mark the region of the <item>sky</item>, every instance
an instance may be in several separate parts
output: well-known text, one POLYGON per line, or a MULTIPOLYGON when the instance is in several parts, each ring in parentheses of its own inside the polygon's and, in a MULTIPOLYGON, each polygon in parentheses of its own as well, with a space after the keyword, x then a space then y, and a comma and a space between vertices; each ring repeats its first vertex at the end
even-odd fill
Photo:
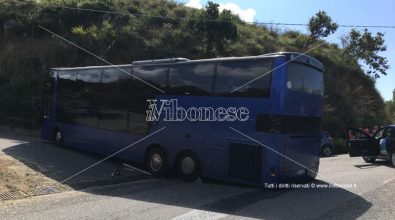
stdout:
MULTIPOLYGON (((375 0, 332 0, 328 1, 308 0, 300 0, 296 1, 290 0, 280 0, 276 1, 260 0, 212 0, 220 5, 220 10, 227 9, 240 16, 241 19, 248 22, 267 22, 290 23, 307 23, 310 17, 320 10, 324 10, 333 20, 339 24, 350 25, 382 25, 395 26, 395 1, 391 0, 373 1, 375 0)), ((395 89, 395 29, 372 28, 367 29, 375 35, 377 31, 385 34, 384 38, 386 43, 387 48, 386 52, 381 53, 382 56, 387 57, 390 67, 386 76, 382 76, 376 80, 376 87, 385 100, 391 100, 393 95, 392 91, 395 89)), ((340 43, 340 37, 348 33, 351 28, 339 28, 336 33, 327 37, 326 40, 336 43, 340 43)), ((184 0, 186 6, 200 8, 206 6, 207 0, 184 0)), ((298 30, 303 32, 307 32, 307 27, 291 26, 278 26, 283 30, 298 30)), ((364 28, 356 28, 362 31, 364 28)))

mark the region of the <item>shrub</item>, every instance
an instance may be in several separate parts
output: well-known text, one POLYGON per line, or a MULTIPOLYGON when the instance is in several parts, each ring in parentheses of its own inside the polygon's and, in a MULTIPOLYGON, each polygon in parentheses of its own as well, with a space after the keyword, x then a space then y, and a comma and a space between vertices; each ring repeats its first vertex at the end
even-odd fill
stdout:
POLYGON ((337 138, 334 138, 334 143, 337 155, 338 154, 347 154, 348 152, 348 144, 347 140, 339 137, 335 137, 337 138))

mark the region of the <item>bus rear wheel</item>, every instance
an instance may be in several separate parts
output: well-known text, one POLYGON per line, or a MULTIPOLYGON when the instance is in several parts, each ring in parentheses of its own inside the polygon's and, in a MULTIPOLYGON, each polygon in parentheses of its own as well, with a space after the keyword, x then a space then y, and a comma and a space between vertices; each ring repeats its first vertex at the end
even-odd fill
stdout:
POLYGON ((178 174, 179 175, 181 179, 183 179, 187 181, 195 181, 200 177, 201 171, 200 162, 198 158, 194 153, 189 151, 185 151, 178 156, 177 164, 177 168, 178 174))
POLYGON ((164 151, 160 148, 159 147, 155 147, 151 149, 150 149, 146 155, 146 168, 152 175, 153 176, 159 178, 157 177, 162 177, 165 175, 166 171, 166 160, 164 151))
POLYGON ((61 146, 63 145, 64 140, 63 131, 62 133, 61 129, 57 128, 54 133, 54 138, 53 138, 56 145, 61 146))

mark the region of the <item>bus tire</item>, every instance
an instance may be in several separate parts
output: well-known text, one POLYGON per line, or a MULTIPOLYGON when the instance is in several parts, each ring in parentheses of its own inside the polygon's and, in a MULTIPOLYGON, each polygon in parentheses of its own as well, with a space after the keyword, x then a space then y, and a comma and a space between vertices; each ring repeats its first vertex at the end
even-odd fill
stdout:
POLYGON ((54 136, 53 139, 55 144, 59 146, 63 146, 64 142, 64 136, 62 130, 60 128, 56 128, 54 132, 54 136))
POLYGON ((363 159, 366 163, 374 163, 376 160, 376 158, 368 156, 364 156, 362 157, 363 159))
POLYGON ((179 177, 184 180, 194 182, 192 181, 196 181, 199 178, 201 173, 201 169, 200 162, 198 158, 193 152, 189 151, 184 151, 178 156, 177 163, 177 169, 179 177))
POLYGON ((145 163, 146 167, 146 168, 152 175, 153 176, 157 178, 165 176, 166 170, 166 159, 164 151, 160 148, 158 147, 154 147, 150 149, 149 149, 146 155, 145 163))

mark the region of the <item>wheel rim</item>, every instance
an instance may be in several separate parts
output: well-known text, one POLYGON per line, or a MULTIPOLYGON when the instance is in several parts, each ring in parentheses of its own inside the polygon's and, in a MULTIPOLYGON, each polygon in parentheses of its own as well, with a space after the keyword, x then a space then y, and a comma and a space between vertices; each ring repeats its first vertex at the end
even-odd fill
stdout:
POLYGON ((57 131, 55 137, 55 141, 58 143, 60 143, 62 139, 62 135, 60 131, 57 131))
POLYGON ((150 161, 150 165, 151 169, 155 172, 160 170, 162 166, 163 162, 163 161, 160 155, 156 153, 152 155, 150 161))
POLYGON ((181 163, 181 168, 183 173, 187 175, 188 175, 192 174, 195 169, 195 164, 194 160, 190 157, 187 157, 183 158, 183 159, 181 163))
POLYGON ((332 153, 330 148, 329 147, 325 147, 323 150, 324 155, 326 156, 330 156, 331 154, 332 153))
POLYGON ((393 167, 394 165, 395 167, 395 153, 392 153, 391 159, 393 167))

